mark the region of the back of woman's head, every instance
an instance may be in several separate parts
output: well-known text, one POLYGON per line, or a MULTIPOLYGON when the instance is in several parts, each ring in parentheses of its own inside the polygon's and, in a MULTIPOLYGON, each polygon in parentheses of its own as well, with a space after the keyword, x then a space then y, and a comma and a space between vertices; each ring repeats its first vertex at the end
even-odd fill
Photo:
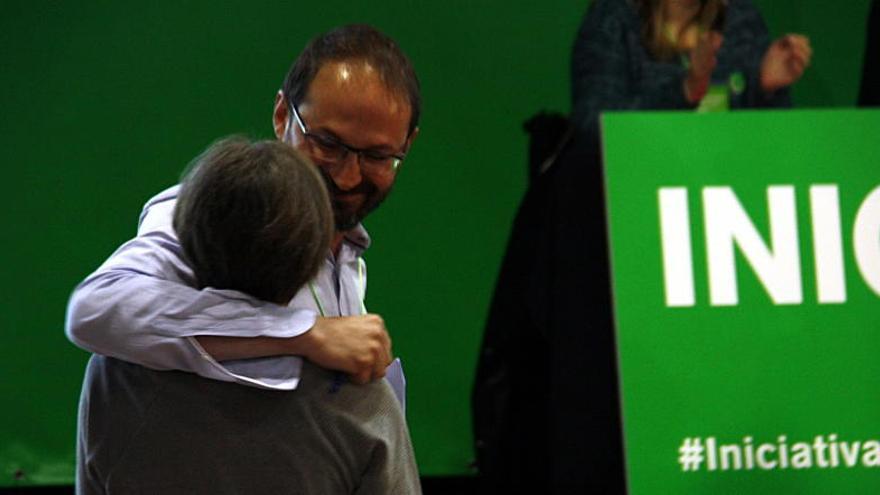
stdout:
POLYGON ((318 172, 308 160, 288 145, 274 141, 251 141, 242 137, 230 137, 214 143, 193 161, 185 174, 175 209, 173 224, 187 260, 193 268, 199 288, 233 289, 263 300, 286 304, 302 286, 316 275, 330 246, 333 218, 326 188, 318 172))

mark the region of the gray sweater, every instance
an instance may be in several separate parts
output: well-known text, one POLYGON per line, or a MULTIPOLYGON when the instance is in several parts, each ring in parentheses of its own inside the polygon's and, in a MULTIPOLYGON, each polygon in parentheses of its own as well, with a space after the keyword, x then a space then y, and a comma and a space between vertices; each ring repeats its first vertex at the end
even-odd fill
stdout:
POLYGON ((388 383, 384 379, 362 386, 352 384, 338 375, 304 362, 299 387, 293 392, 272 391, 205 379, 193 374, 174 371, 157 371, 95 354, 87 367, 79 414, 77 488, 79 494, 339 494, 421 494, 411 442, 401 407, 388 383))

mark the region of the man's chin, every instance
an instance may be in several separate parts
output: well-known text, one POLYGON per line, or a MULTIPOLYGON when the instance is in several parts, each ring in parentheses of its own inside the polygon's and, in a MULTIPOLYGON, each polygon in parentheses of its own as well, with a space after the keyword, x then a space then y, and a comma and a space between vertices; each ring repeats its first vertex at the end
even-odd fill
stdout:
POLYGON ((376 195, 355 206, 339 200, 333 201, 333 206, 335 227, 337 232, 344 232, 350 230, 358 225, 363 219, 380 205, 387 195, 376 195))
POLYGON ((360 218, 347 216, 342 218, 337 217, 335 220, 335 230, 338 232, 345 232, 350 230, 357 226, 360 222, 360 218))
POLYGON ((363 216, 360 211, 345 211, 344 209, 338 208, 334 208, 334 218, 335 228, 337 232, 344 232, 350 230, 358 225, 363 218, 363 216))

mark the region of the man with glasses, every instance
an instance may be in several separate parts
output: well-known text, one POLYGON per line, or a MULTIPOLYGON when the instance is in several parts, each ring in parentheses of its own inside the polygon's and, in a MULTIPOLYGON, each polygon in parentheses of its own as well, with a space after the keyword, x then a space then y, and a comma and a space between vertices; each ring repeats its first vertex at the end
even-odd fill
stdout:
MULTIPOLYGON (((361 255, 371 242, 360 222, 388 195, 403 161, 417 135, 420 110, 419 84, 411 63, 392 39, 366 25, 349 25, 313 38, 291 67, 276 98, 273 115, 274 135, 311 158, 327 185, 334 213, 335 229, 330 250, 318 275, 285 306, 246 301, 212 287, 199 290, 170 223, 179 187, 162 192, 147 203, 141 215, 137 236, 117 250, 108 260, 76 288, 67 307, 66 334, 75 344, 89 351, 155 369, 187 371, 212 379, 275 390, 295 390, 301 377, 302 358, 327 369, 339 371, 356 383, 366 383, 387 375, 401 402, 403 382, 399 361, 392 360, 391 344, 381 316, 366 313, 363 301, 366 285, 366 267, 361 255)), ((336 386, 351 386, 342 377, 336 386)))
MULTIPOLYGON (((311 148, 313 157, 320 166, 326 164, 326 168, 337 168, 348 160, 348 156, 357 156, 361 173, 368 178, 378 178, 384 182, 388 180, 392 181, 400 164, 406 156, 402 153, 389 153, 377 150, 367 149, 359 149, 348 145, 333 136, 309 132, 295 105, 289 105, 290 113, 300 129, 300 134, 308 143, 311 148)), ((350 229, 357 225, 359 216, 361 218, 378 205, 387 194, 386 190, 368 199, 361 207, 362 212, 352 211, 344 212, 342 203, 335 203, 337 216, 336 223, 338 230, 350 229)), ((337 190, 333 200, 343 194, 342 190, 337 190)), ((329 173, 324 175, 331 178, 328 184, 332 184, 334 180, 329 173)))
POLYGON ((66 332, 72 341, 86 350, 130 361, 155 369, 173 369, 193 372, 208 378, 273 389, 289 390, 297 387, 300 356, 326 368, 342 371, 359 384, 384 376, 392 360, 390 340, 381 317, 366 313, 363 303, 367 272, 361 255, 371 242, 360 222, 387 197, 406 155, 418 133, 420 106, 419 84, 411 63, 394 41, 369 26, 354 25, 338 28, 312 40, 291 67, 276 98, 272 121, 276 137, 300 150, 314 162, 325 181, 331 197, 336 229, 331 250, 318 277, 286 307, 252 307, 213 289, 194 290, 191 270, 184 260, 170 222, 178 187, 164 191, 149 201, 142 212, 137 237, 128 242, 74 290, 69 304, 66 332))

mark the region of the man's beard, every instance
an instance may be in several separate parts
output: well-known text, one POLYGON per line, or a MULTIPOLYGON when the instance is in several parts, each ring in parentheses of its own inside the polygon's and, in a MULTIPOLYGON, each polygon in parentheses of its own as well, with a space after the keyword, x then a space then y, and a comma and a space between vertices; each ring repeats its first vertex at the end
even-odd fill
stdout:
POLYGON ((361 183, 353 189, 348 191, 343 191, 338 188, 329 174, 319 167, 330 197, 334 217, 335 229, 338 233, 350 230, 359 224, 365 217, 379 206, 389 194, 390 190, 381 191, 366 177, 362 177, 361 183), (355 208, 341 198, 348 194, 362 194, 365 198, 362 204, 355 208))

